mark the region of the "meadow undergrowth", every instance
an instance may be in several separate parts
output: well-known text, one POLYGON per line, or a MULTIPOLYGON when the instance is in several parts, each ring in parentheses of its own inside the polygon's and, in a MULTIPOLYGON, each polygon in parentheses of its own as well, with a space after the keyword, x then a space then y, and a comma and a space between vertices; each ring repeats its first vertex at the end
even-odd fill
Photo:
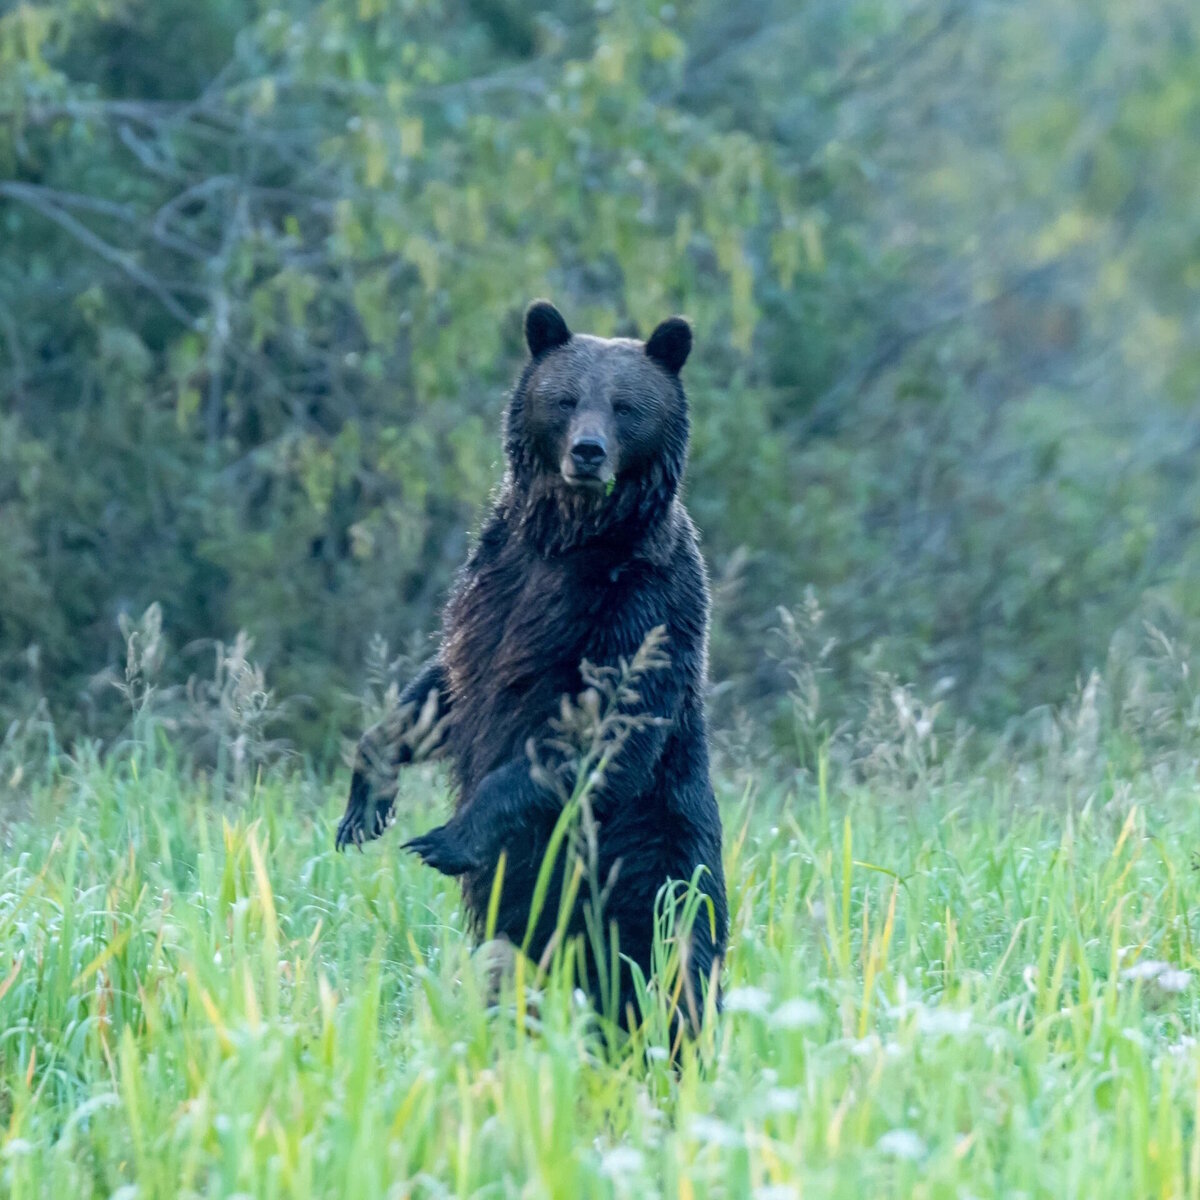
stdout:
POLYGON ((0 876, 0 1193, 6 1196, 527 1197, 1200 1196, 1195 913, 1200 812, 1194 767, 1111 769, 1082 781, 1065 770, 989 767, 953 777, 861 780, 837 768, 779 783, 745 772, 720 782, 732 916, 724 1014, 675 1066, 644 1042, 614 1050, 595 1035, 591 1012, 561 979, 544 980, 531 1006, 527 971, 490 1007, 455 886, 396 851, 401 838, 441 817, 448 799, 439 776, 424 767, 403 775, 395 831, 360 854, 334 855, 331 837, 344 789, 277 766, 235 792, 188 776, 161 737, 24 775, 4 795, 0 876))

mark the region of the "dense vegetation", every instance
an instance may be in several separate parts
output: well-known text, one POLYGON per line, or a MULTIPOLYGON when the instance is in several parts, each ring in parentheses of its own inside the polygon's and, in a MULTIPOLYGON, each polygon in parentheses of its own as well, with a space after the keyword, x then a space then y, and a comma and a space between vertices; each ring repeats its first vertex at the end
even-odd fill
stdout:
MULTIPOLYGON (((543 980, 527 968, 489 1008, 454 884, 395 852, 396 838, 345 857, 330 850, 343 790, 274 769, 237 783, 231 770, 196 783, 149 722, 118 752, 22 762, 0 753, 0 771, 21 799, 0 817, 0 1193, 18 1200, 42 1197, 556 1197, 794 1200, 799 1197, 1186 1197, 1200 1193, 1197 1022, 1197 742, 1169 724, 1161 701, 1112 728, 1095 684, 1056 718, 1057 743, 1034 755, 973 768, 930 764, 928 733, 902 724, 854 731, 867 754, 852 771, 831 753, 825 769, 781 785, 770 762, 727 763, 719 775, 732 913, 725 1014, 673 1069, 662 1048, 661 996, 651 1006, 651 1037, 608 1044, 558 968, 543 980)), ((402 784, 398 834, 423 829, 446 801, 435 777, 414 768, 402 784)))
POLYGON ((65 739, 120 727, 121 619, 162 603, 161 685, 209 672, 196 647, 245 629, 278 692, 295 699, 277 732, 321 754, 348 728, 374 633, 398 652, 433 630, 442 593, 500 467, 496 433, 503 392, 520 360, 519 311, 530 296, 552 294, 578 329, 642 330, 677 309, 695 319, 699 346, 687 371, 696 416, 690 496, 720 588, 713 675, 736 685, 724 698, 762 713, 787 676, 762 655, 779 605, 793 607, 813 584, 837 644, 822 663, 829 705, 859 670, 890 672, 983 726, 1060 697, 1144 614, 1186 625, 1197 616, 1200 262, 1200 11, 1191 0, 984 3, 974 0, 563 2, 541 10, 507 0, 59 0, 6 6, 0 29, 0 724, 36 713, 65 739))
MULTIPOLYGON (((562 0, 41 0, 0 6, 0 1195, 24 1197, 445 1197, 1200 1196, 1197 1023, 1200 665, 1186 643, 1200 627, 1200 8, 1191 0, 738 0, 562 0), (520 312, 534 295, 552 295, 577 329, 640 333, 674 310, 691 315, 698 343, 686 373, 695 421, 689 494, 716 582, 712 711, 732 916, 725 1015, 670 1064, 663 990, 647 997, 648 1026, 627 1041, 578 1003, 562 964, 521 970, 490 1006, 454 885, 396 853, 397 836, 344 858, 330 849, 346 781, 335 769, 339 737, 379 712, 428 633, 501 465, 497 432, 504 391, 521 361, 520 312)), ((425 829, 447 804, 443 777, 415 767, 401 785, 398 833, 425 829)))

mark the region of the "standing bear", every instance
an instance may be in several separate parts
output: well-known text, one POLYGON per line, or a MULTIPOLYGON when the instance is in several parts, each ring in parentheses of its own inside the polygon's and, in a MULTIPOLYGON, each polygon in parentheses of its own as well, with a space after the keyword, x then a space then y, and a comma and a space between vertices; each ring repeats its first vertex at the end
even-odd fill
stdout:
MULTIPOLYGON (((531 358, 515 386, 505 417, 506 476, 474 550, 460 573, 446 609, 440 648, 400 694, 400 717, 368 731, 360 744, 346 812, 337 831, 338 848, 379 836, 391 819, 396 768, 414 757, 413 727, 448 756, 457 786, 457 803, 449 822, 405 844, 437 871, 460 877, 467 908, 478 933, 485 926, 500 856, 506 856, 494 930, 519 946, 525 941, 536 882, 555 825, 573 785, 567 756, 548 774, 539 747, 561 744, 562 697, 577 697, 586 685, 580 664, 615 667, 631 661, 655 629, 668 662, 644 673, 621 697, 629 721, 615 760, 590 778, 603 936, 615 936, 620 952, 650 976, 656 905, 665 889, 695 883, 704 897, 685 948, 681 1014, 693 1028, 719 969, 728 933, 720 818, 710 780, 705 712, 709 596, 695 529, 679 497, 689 439, 688 403, 679 377, 693 340, 686 320, 669 318, 645 341, 572 334, 557 308, 539 300, 525 314, 525 334, 531 358)), ((635 993, 627 965, 600 991, 606 963, 585 952, 584 968, 593 1000, 627 1018, 635 993)), ((558 915, 562 868, 560 862, 527 949, 536 961, 544 954, 558 915)), ((584 932, 588 897, 582 888, 566 931, 584 932)))

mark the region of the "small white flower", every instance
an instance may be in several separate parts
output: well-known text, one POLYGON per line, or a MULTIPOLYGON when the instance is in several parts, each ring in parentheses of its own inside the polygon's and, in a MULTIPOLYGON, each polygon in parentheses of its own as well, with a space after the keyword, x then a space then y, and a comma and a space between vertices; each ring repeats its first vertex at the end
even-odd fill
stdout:
POLYGON ((1154 979, 1170 966, 1166 962, 1157 960, 1146 959, 1138 962, 1132 966, 1124 969, 1121 973, 1121 977, 1126 980, 1145 980, 1154 979))
POLYGON ((1140 961, 1121 971, 1121 979, 1128 981, 1151 981, 1163 992, 1174 994, 1181 993, 1189 988, 1192 976, 1191 972, 1177 968, 1164 961, 1149 959, 1140 961))
POLYGON ((941 1007, 930 1008, 921 1008, 918 1014, 918 1028, 923 1033, 933 1035, 958 1036, 968 1032, 972 1023, 972 1013, 968 1010, 958 1010, 941 1007))
POLYGON ((800 998, 793 998, 780 1005, 771 1016, 770 1023, 773 1027, 784 1029, 793 1029, 807 1027, 819 1024, 823 1018, 820 1008, 812 1001, 800 998))
POLYGON ((927 1149, 921 1137, 911 1130, 895 1129, 887 1132, 878 1140, 877 1149, 882 1153, 891 1157, 914 1161, 924 1158, 927 1149))
POLYGON ((1159 973, 1155 981, 1158 988, 1167 993, 1182 993, 1190 986, 1191 976, 1190 972, 1174 968, 1168 968, 1159 973))
POLYGON ((633 1147, 616 1146, 602 1156, 601 1165, 602 1172, 610 1177, 616 1177, 635 1174, 641 1171, 643 1164, 643 1156, 641 1152, 633 1147))
POLYGON ((801 1095, 798 1089, 774 1087, 767 1091, 765 1101, 768 1112, 776 1113, 795 1112, 799 1110, 801 1103, 801 1095))
POLYGON ((720 1119, 697 1114, 690 1122, 689 1131, 694 1139, 706 1145, 728 1148, 740 1147, 744 1142, 738 1131, 720 1119))
POLYGON ((743 1012, 757 1014, 765 1013, 769 1007, 770 997, 765 990, 754 987, 741 987, 732 990, 725 995, 724 1006, 728 1012, 743 1012))

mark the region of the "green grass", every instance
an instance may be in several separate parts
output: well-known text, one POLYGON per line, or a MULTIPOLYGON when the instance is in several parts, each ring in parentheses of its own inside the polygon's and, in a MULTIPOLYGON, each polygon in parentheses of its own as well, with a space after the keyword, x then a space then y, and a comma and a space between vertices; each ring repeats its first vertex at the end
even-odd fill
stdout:
MULTIPOLYGON (((513 1000, 486 1009, 455 887, 397 852, 396 832, 361 855, 336 856, 330 847, 341 791, 271 774, 241 803, 216 798, 143 749, 111 762, 65 767, 43 782, 11 784, 0 818, 0 1195, 22 1197, 331 1196, 782 1197, 1200 1196, 1196 979, 1186 973, 1197 965, 1192 925, 1200 884, 1191 862, 1200 824, 1194 773, 1141 774, 1084 788, 1048 770, 1002 773, 938 784, 722 789, 732 920, 725 1014, 677 1071, 656 1055, 602 1053, 569 989, 550 986, 533 1024, 513 1000)), ((443 811, 445 797, 432 777, 413 773, 402 788, 401 830, 423 828, 443 811)))

